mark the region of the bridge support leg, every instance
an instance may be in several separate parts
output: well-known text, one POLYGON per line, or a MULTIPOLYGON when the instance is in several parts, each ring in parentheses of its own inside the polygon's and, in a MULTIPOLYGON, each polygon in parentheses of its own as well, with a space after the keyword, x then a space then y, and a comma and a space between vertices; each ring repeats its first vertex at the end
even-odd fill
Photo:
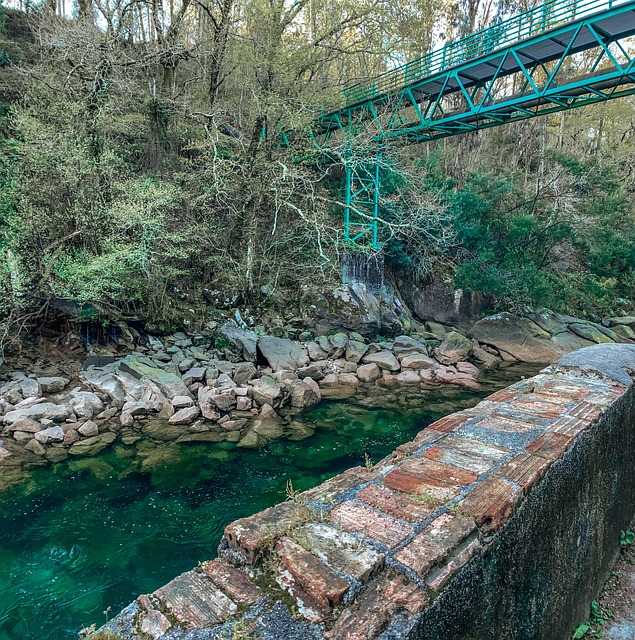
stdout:
POLYGON ((346 163, 345 206, 344 219, 344 243, 370 248, 376 251, 381 249, 378 231, 380 185, 379 165, 381 158, 381 153, 379 153, 374 163, 357 165, 349 159, 346 163))

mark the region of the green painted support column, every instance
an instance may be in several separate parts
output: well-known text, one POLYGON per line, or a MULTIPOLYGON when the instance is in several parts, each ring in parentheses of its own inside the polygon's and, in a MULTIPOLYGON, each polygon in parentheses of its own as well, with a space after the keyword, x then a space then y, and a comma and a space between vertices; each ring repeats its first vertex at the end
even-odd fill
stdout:
POLYGON ((345 243, 369 248, 376 251, 381 249, 379 237, 380 183, 380 166, 382 155, 381 151, 379 151, 374 162, 369 164, 353 164, 350 153, 346 154, 344 230, 344 239, 345 243))

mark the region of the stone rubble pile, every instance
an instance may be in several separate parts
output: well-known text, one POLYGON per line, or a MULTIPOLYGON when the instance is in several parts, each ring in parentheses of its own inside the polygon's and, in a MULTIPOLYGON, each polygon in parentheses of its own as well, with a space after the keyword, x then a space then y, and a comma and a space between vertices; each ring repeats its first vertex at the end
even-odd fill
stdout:
POLYGON ((572 350, 597 343, 635 340, 635 318, 608 318, 604 326, 548 312, 521 317, 500 313, 475 323, 469 338, 452 328, 430 321, 411 334, 374 342, 355 332, 316 336, 304 332, 299 340, 259 334, 230 320, 219 329, 223 347, 212 347, 210 338, 177 333, 162 339, 150 336, 129 355, 103 364, 99 358, 89 358, 77 380, 68 376, 13 373, 0 379, 0 463, 10 459, 16 445, 36 458, 59 462, 70 456, 97 454, 117 440, 129 445, 143 438, 182 443, 231 441, 242 447, 257 447, 282 436, 298 441, 313 434, 311 427, 294 419, 295 415, 325 399, 346 399, 365 404, 399 390, 413 407, 420 398, 419 390, 447 385, 471 389, 478 388, 479 370, 498 366, 502 361, 551 362, 572 350))

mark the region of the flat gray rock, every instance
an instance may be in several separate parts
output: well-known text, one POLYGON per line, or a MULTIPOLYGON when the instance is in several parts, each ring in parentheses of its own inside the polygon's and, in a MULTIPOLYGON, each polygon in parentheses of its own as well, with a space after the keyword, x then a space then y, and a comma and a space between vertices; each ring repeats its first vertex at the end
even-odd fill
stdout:
POLYGON ((572 369, 581 371, 592 372, 617 381, 629 387, 634 383, 630 373, 635 373, 635 345, 621 344, 602 344, 588 347, 566 355, 559 360, 555 366, 559 369, 572 369))

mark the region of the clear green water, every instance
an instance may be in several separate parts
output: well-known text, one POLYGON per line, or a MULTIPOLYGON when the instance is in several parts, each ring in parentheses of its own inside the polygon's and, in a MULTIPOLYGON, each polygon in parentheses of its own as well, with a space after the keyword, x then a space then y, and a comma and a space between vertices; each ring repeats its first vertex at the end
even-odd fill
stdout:
MULTIPOLYGON (((324 403, 303 418, 318 427, 314 436, 301 442, 276 441, 259 450, 239 450, 229 443, 178 446, 141 442, 136 446, 118 445, 95 458, 74 460, 34 471, 30 478, 0 495, 0 640, 51 640, 77 638, 80 627, 104 622, 109 607, 111 616, 141 593, 149 593, 201 560, 213 558, 224 527, 232 521, 284 500, 287 478, 300 490, 307 489, 351 466, 362 463, 367 452, 375 462, 443 414, 452 411, 438 404, 435 411, 406 413, 390 410, 364 409, 346 404, 324 403)), ((461 401, 477 402, 477 396, 462 394, 461 401)), ((458 396, 453 398, 454 409, 461 408, 458 396)))

